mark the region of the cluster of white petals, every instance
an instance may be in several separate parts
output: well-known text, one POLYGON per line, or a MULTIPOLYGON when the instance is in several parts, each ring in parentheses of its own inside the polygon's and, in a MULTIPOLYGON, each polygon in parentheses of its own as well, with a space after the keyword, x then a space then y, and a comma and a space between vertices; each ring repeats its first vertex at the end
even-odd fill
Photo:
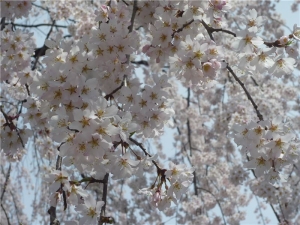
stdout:
MULTIPOLYGON (((299 76, 294 75, 296 69, 300 69, 299 54, 300 27, 296 24, 289 35, 285 35, 279 30, 280 21, 269 24, 270 6, 258 1, 249 6, 246 2, 230 2, 226 0, 195 1, 191 0, 175 1, 30 1, 1 1, 1 107, 1 146, 0 151, 2 171, 0 179, 4 189, 1 198, 1 204, 11 211, 13 201, 18 214, 17 199, 3 197, 8 188, 22 188, 9 180, 11 168, 18 168, 18 163, 27 156, 36 159, 37 177, 43 172, 41 202, 34 202, 35 211, 39 212, 49 204, 50 221, 53 225, 61 213, 65 224, 95 224, 112 223, 115 218, 118 224, 161 224, 161 217, 154 208, 168 216, 176 215, 176 222, 183 224, 231 224, 238 224, 245 219, 246 212, 239 208, 248 206, 252 197, 241 191, 242 185, 249 187, 254 195, 262 198, 271 206, 279 223, 296 224, 300 221, 299 210, 299 112, 299 76), (35 25, 16 23, 17 19, 37 16, 39 12, 35 9, 48 14, 50 23, 35 25), (164 141, 159 140, 168 126, 175 129, 173 147, 163 153, 164 141), (34 35, 28 28, 49 27, 43 46, 37 48, 34 35), (128 196, 127 187, 133 192, 138 208, 128 196), (220 208, 221 216, 208 212, 216 207, 220 208), (183 88, 187 88, 187 95, 181 96, 183 88), (157 146, 152 156, 152 144, 157 146), (25 149, 30 149, 34 152, 28 155, 25 149), (58 25, 56 21, 64 21, 64 25, 58 25), (285 121, 282 117, 288 114, 289 119, 285 121), (173 160, 165 160, 173 154, 173 160), (267 40, 272 35, 277 38, 267 40), (169 161, 169 169, 164 165, 169 161), (268 9, 264 12, 260 7, 268 9)), ((5 215, 9 224, 25 223, 29 221, 25 216, 9 221, 12 217, 4 211, 0 215, 5 215)), ((42 223, 49 223, 48 215, 41 213, 42 223)), ((22 172, 24 179, 29 177, 26 166, 22 172)))
POLYGON ((267 182, 274 183, 279 180, 280 181, 285 178, 281 176, 280 172, 284 166, 292 164, 298 163, 299 159, 299 144, 291 130, 286 124, 283 124, 281 118, 277 118, 271 121, 261 121, 257 123, 253 121, 244 125, 235 124, 233 127, 233 132, 232 136, 235 142, 238 146, 242 146, 241 150, 247 157, 249 161, 244 164, 244 167, 254 169, 254 174, 258 177, 262 176, 267 182))

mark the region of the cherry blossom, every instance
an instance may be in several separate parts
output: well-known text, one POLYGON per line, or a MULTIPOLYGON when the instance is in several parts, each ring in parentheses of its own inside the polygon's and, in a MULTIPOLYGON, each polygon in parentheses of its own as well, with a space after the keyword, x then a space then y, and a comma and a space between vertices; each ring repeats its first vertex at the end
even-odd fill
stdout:
POLYGON ((83 215, 85 216, 81 218, 79 222, 79 224, 97 224, 97 217, 99 216, 101 208, 104 204, 104 203, 105 202, 101 201, 96 202, 94 198, 90 195, 84 197, 84 204, 77 205, 75 209, 83 215))
POLYGON ((112 1, 2 1, 1 35, 1 105, 0 110, 1 130, 1 216, 7 224, 57 224, 64 221, 68 224, 160 224, 171 218, 170 223, 187 224, 238 224, 245 220, 247 208, 253 200, 257 201, 257 223, 266 224, 268 219, 263 210, 269 206, 279 224, 299 224, 300 218, 297 210, 300 202, 299 191, 299 92, 299 24, 289 30, 280 14, 274 12, 274 6, 264 1, 246 2, 230 2, 226 0, 192 1, 112 1), (31 219, 26 213, 29 204, 22 204, 22 193, 30 189, 34 194, 31 219), (165 138, 164 133, 170 129, 173 134, 165 138), (251 195, 243 190, 251 190, 251 195))

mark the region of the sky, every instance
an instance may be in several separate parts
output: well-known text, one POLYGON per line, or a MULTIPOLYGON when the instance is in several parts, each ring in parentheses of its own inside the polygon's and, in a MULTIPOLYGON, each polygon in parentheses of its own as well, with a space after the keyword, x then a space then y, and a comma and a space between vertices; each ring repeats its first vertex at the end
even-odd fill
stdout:
MULTIPOLYGON (((293 2, 294 1, 288 1, 282 0, 276 7, 278 12, 280 13, 285 20, 286 24, 289 28, 293 29, 293 25, 296 23, 300 26, 300 15, 299 11, 294 13, 291 12, 290 8, 293 2)), ((257 214, 252 213, 255 209, 257 205, 254 197, 250 205, 247 209, 247 213, 246 220, 241 222, 241 225, 251 225, 258 224, 256 217, 257 214)), ((167 128, 165 133, 162 137, 163 149, 173 149, 172 139, 173 141, 173 131, 167 128)), ((29 195, 24 195, 23 197, 24 203, 27 207, 25 209, 26 214, 31 217, 32 210, 30 206, 33 198, 33 194, 29 195)), ((272 220, 270 224, 277 224, 277 221, 272 210, 269 208, 263 212, 265 216, 272 220)), ((41 47, 43 44, 45 36, 38 31, 34 29, 37 40, 37 47, 41 47)), ((166 225, 174 225, 176 221, 172 220, 168 222, 167 221, 166 225)), ((285 30, 288 35, 291 32, 286 28, 285 30)), ((49 27, 43 32, 47 33, 49 27)), ((25 162, 30 168, 29 162, 25 162)), ((214 213, 219 214, 218 209, 214 213)), ((261 198, 260 201, 264 201, 261 198)), ((166 218, 164 221, 168 220, 166 218)), ((29 159, 28 157, 25 158, 29 159)))

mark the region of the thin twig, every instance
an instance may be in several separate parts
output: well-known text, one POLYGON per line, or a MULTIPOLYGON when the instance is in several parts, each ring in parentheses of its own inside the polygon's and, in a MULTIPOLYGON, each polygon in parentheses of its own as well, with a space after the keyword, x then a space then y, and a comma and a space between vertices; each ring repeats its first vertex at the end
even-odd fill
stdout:
POLYGON ((260 86, 259 85, 255 79, 254 80, 253 76, 250 77, 253 82, 256 86, 260 86))
POLYGON ((124 75, 123 78, 121 85, 115 89, 110 93, 103 97, 107 100, 108 100, 112 98, 113 98, 113 94, 114 94, 118 91, 124 86, 127 76, 128 75, 124 75))
POLYGON ((192 19, 192 20, 184 24, 183 25, 182 27, 172 33, 172 38, 174 38, 175 34, 180 32, 184 30, 183 29, 187 27, 194 22, 194 19, 192 19))
MULTIPOLYGON (((59 28, 67 28, 69 27, 65 25, 61 25, 55 24, 57 25, 49 24, 42 23, 40 24, 35 24, 31 25, 25 24, 20 24, 12 23, 13 25, 17 27, 32 28, 36 28, 42 26, 49 26, 59 28)), ((9 23, 5 23, 5 25, 11 24, 9 23)))
POLYGON ((2 203, 4 196, 8 183, 10 176, 11 168, 11 164, 9 164, 8 172, 7 172, 5 181, 2 192, 1 197, 1 203, 2 203))
POLYGON ((121 1, 127 6, 129 6, 129 4, 123 0, 121 1))
MULTIPOLYGON (((129 140, 135 144, 142 149, 145 155, 151 157, 152 157, 143 146, 142 143, 140 143, 134 139, 130 137, 129 140)), ((153 163, 156 167, 158 171, 162 171, 162 169, 160 168, 155 160, 152 160, 153 163)))
POLYGON ((225 225, 227 224, 225 218, 223 210, 219 201, 215 195, 209 191, 203 188, 199 187, 197 188, 201 190, 202 190, 208 193, 214 197, 220 209, 223 219, 225 225))
POLYGON ((49 13, 50 13, 49 9, 47 8, 45 8, 32 2, 31 4, 36 7, 41 9, 49 13))
POLYGON ((274 206, 271 204, 270 205, 278 221, 279 222, 280 222, 280 218, 278 214, 275 210, 274 206))

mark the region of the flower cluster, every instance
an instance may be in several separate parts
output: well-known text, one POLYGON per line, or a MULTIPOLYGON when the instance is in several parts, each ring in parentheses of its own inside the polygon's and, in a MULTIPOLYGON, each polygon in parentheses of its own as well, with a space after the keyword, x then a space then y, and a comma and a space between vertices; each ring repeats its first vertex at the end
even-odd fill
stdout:
MULTIPOLYGON (((117 211, 117 221, 131 224, 148 223, 159 224, 161 217, 157 212, 162 210, 168 217, 175 212, 172 202, 183 212, 176 215, 176 222, 191 224, 196 222, 218 224, 223 223, 238 224, 246 216, 238 209, 249 204, 250 197, 240 191, 241 184, 248 185, 256 196, 262 197, 279 209, 283 222, 288 218, 296 218, 295 213, 300 200, 296 188, 299 182, 299 143, 295 135, 300 126, 298 113, 292 127, 280 119, 269 120, 264 118, 299 110, 297 95, 299 87, 299 77, 292 75, 299 61, 299 27, 295 25, 290 35, 277 34, 279 23, 272 28, 266 21, 271 14, 269 10, 264 11, 264 16, 260 16, 263 2, 253 2, 250 6, 242 1, 229 4, 227 0, 185 1, 65 1, 53 2, 43 1, 33 4, 29 1, 14 2, 2 0, 1 41, 1 95, 7 99, 1 100, 1 155, 5 155, 5 161, 20 160, 25 151, 21 151, 32 137, 38 171, 40 167, 40 158, 51 165, 44 180, 50 184, 50 206, 59 208, 58 201, 75 206, 75 211, 82 216, 80 221, 67 221, 66 224, 89 224, 104 223, 108 221, 105 214, 117 211), (14 23, 14 19, 29 15, 30 6, 49 14, 49 23, 31 25, 14 23), (139 208, 142 219, 133 217, 132 201, 124 200, 123 187, 118 189, 119 182, 150 197, 147 202, 145 196, 139 195, 139 208), (164 143, 159 140, 167 124, 176 126, 175 143, 167 156, 160 150, 164 143), (50 27, 43 47, 37 49, 31 32, 18 30, 18 26, 26 30, 31 27, 50 27), (99 187, 103 188, 103 201, 96 202, 89 189, 98 192, 99 187), (241 146, 242 160, 228 135, 234 122, 232 136, 236 145, 241 146), (174 160, 167 170, 162 160, 174 153, 174 160), (147 146, 148 140, 157 143, 157 153, 151 156, 151 147, 147 146), (182 198, 188 191, 190 185, 194 185, 192 198, 182 198), (273 34, 278 36, 277 40, 271 41, 261 38, 261 33, 266 38, 273 34), (252 169, 256 181, 248 182, 250 177, 246 169, 252 169), (253 107, 260 121, 245 123, 253 118, 253 107), (217 206, 223 216, 208 213, 217 206), (148 203, 160 210, 153 210, 147 218, 148 203), (188 95, 180 96, 186 86, 188 95), (139 189, 147 186, 149 178, 152 182, 149 188, 139 189), (62 20, 66 25, 56 24, 57 20, 62 20), (113 188, 108 194, 107 185, 113 188), (273 75, 282 79, 270 79, 273 75), (50 164, 56 161, 56 169, 50 164), (190 167, 179 163, 190 163, 190 167), (141 79, 141 70, 145 76, 141 79), (81 174, 80 180, 74 180, 81 174), (11 99, 19 100, 16 104, 11 99), (107 200, 106 194, 111 195, 107 200)), ((0 180, 7 183, 9 175, 2 174, 0 180)), ((48 190, 43 188, 41 203, 48 190)), ((2 203, 6 206, 13 202, 7 199, 2 203)), ((47 216, 41 216, 47 224, 47 216)))
POLYGON ((31 56, 33 55, 35 47, 36 47, 34 38, 33 37, 33 33, 25 33, 18 29, 12 32, 12 25, 7 25, 4 30, 0 31, 1 37, 1 64, 2 62, 1 70, 1 82, 4 81, 7 83, 18 84, 18 85, 31 84, 35 72, 31 70, 31 56))
POLYGON ((22 156, 24 153, 19 152, 24 149, 29 137, 31 136, 32 131, 26 128, 22 129, 16 128, 18 127, 12 128, 8 126, 4 124, 7 124, 3 122, 3 118, 1 118, 1 124, 0 124, 2 128, 0 136, 1 140, 1 149, 3 149, 4 153, 13 161, 17 161, 21 160, 22 156))
POLYGON ((176 165, 170 161, 170 170, 162 170, 158 173, 158 177, 156 179, 155 183, 149 188, 140 189, 139 192, 140 194, 144 194, 151 197, 151 205, 156 208, 160 210, 164 210, 170 207, 172 202, 176 204, 179 199, 180 201, 181 195, 185 193, 192 182, 194 175, 193 177, 194 168, 187 168, 186 165, 180 164, 182 165, 176 165), (170 183, 170 186, 167 184, 170 183))
POLYGON ((74 182, 76 181, 70 182, 68 173, 64 171, 55 170, 51 171, 51 173, 46 175, 45 180, 50 184, 51 200, 50 202, 51 206, 55 207, 65 191, 67 197, 64 201, 77 207, 74 209, 83 216, 80 220, 79 224, 85 225, 92 224, 96 224, 99 216, 101 208, 105 202, 101 201, 96 202, 92 195, 90 194, 80 186, 80 182, 74 182))
POLYGON ((13 19, 18 18, 26 17, 28 16, 32 6, 31 0, 24 0, 22 1, 1 1, 1 18, 3 17, 7 18, 11 20, 15 20, 13 19))
POLYGON ((265 180, 271 183, 284 180, 280 173, 283 167, 287 165, 297 163, 299 159, 298 150, 299 147, 297 142, 295 141, 295 137, 288 126, 282 123, 282 118, 277 118, 270 121, 261 121, 257 123, 253 121, 245 125, 234 125, 232 136, 235 142, 238 146, 242 146, 241 150, 247 157, 250 160, 244 164, 245 167, 253 169, 257 177, 263 176, 265 180))
MULTIPOLYGON (((208 5, 191 1, 184 11, 179 10, 181 4, 177 2, 171 2, 165 3, 156 8, 154 16, 157 19, 153 26, 149 25, 149 30, 152 36, 151 37, 151 42, 143 47, 142 51, 148 55, 151 59, 155 59, 156 63, 163 63, 167 61, 171 62, 171 73, 181 80, 187 85, 193 85, 198 86, 210 80, 214 80, 218 71, 221 67, 221 61, 223 58, 223 52, 221 46, 217 46, 215 42, 207 40, 201 32, 203 28, 199 29, 195 24, 199 24, 201 22, 201 18, 208 21, 213 21, 221 16, 225 9, 229 7, 225 0, 220 3, 219 1, 211 1, 208 5), (189 34, 186 30, 190 25, 192 30, 193 28, 195 33, 189 34), (204 10, 207 10, 207 15, 212 15, 212 18, 205 18, 204 14, 204 10)), ((205 23, 203 19, 201 23, 205 23)))
POLYGON ((261 38, 257 36, 257 34, 266 21, 263 16, 257 16, 257 12, 254 8, 250 11, 250 15, 243 19, 244 24, 246 25, 245 29, 238 31, 231 45, 238 52, 243 51, 239 54, 241 60, 238 67, 243 70, 253 71, 255 73, 264 73, 266 72, 280 78, 285 74, 287 75, 291 75, 296 65, 296 61, 299 56, 299 51, 297 47, 297 43, 299 30, 295 24, 294 29, 292 34, 288 36, 282 36, 277 40, 273 42, 266 42, 261 38))

